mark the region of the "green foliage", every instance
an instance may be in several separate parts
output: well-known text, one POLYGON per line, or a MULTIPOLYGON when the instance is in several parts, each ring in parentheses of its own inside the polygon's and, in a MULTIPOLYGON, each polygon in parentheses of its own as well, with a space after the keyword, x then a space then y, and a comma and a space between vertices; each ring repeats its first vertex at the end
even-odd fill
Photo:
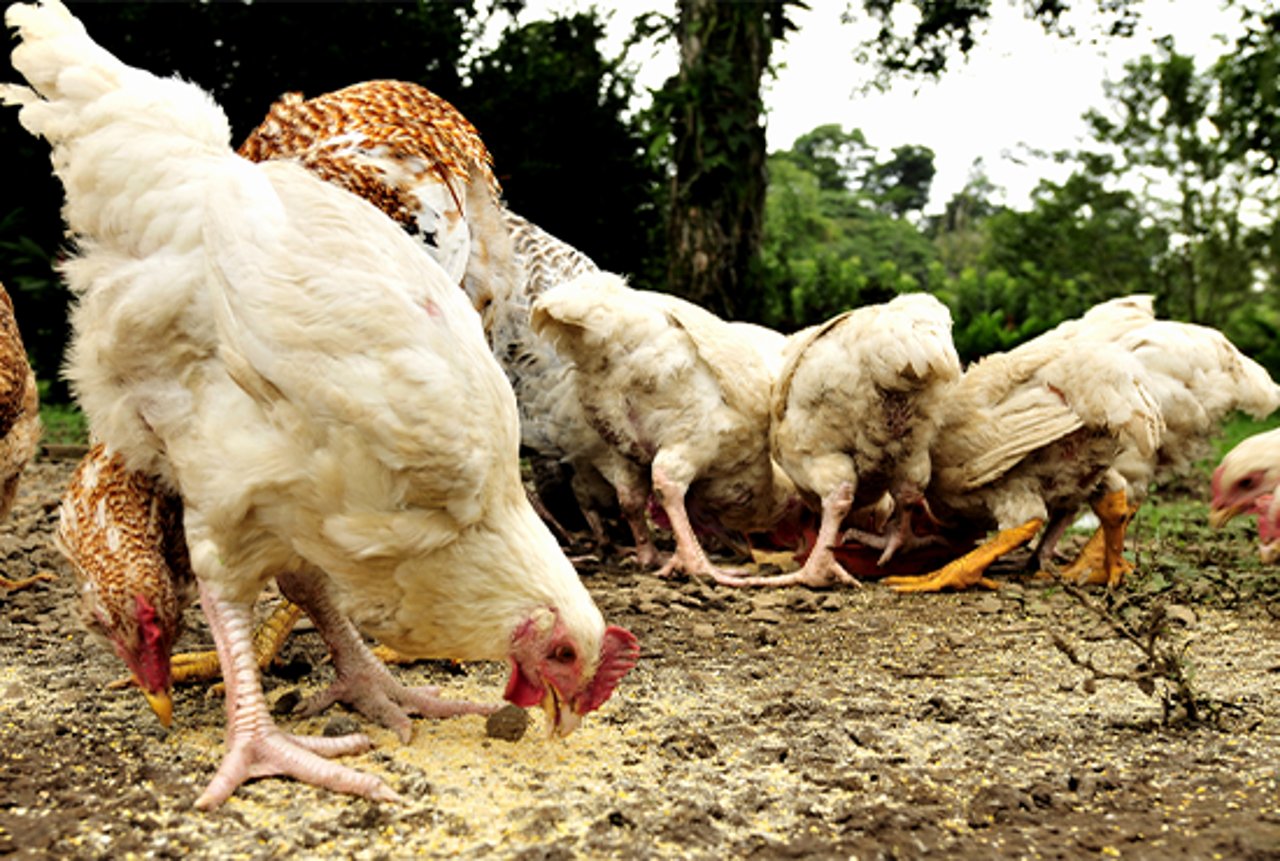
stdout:
MULTIPOLYGON (((873 190, 860 192, 841 184, 831 188, 833 177, 851 174, 850 166, 864 160, 850 156, 834 156, 847 143, 863 144, 861 133, 844 134, 834 127, 823 127, 797 140, 797 149, 772 155, 769 160, 770 183, 766 200, 758 303, 748 309, 750 316, 786 332, 818 322, 851 307, 885 301, 902 292, 924 288, 936 256, 929 242, 909 221, 889 216, 879 206, 873 190), (824 147, 811 146, 820 139, 824 147)), ((862 176, 875 166, 867 161, 862 176)))
POLYGON ((583 251, 608 270, 636 275, 636 285, 658 288, 663 280, 661 214, 655 201, 661 185, 661 166, 649 156, 644 127, 628 114, 635 87, 617 59, 606 59, 598 47, 605 32, 596 11, 508 28, 494 51, 473 60, 464 96, 467 117, 479 128, 494 158, 509 207, 583 251))
MULTIPOLYGON (((40 408, 40 415, 44 430, 41 443, 48 445, 83 445, 88 443, 88 432, 85 417, 74 404, 58 403, 47 403, 42 400, 40 408)), ((48 387, 42 382, 40 386, 43 392, 48 387)))

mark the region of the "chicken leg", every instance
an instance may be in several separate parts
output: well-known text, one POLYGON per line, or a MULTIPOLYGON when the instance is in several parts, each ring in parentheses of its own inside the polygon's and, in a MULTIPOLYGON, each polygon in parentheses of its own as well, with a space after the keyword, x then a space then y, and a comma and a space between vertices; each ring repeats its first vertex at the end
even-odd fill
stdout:
POLYGON ((1079 555, 1060 575, 1064 580, 1080 584, 1107 584, 1109 588, 1116 588, 1135 567, 1123 556, 1124 542, 1128 526, 1138 507, 1129 503, 1125 490, 1115 490, 1090 504, 1101 523, 1079 555))
POLYGON ((813 588, 823 588, 841 584, 860 586, 859 582, 844 569, 834 557, 833 549, 840 539, 839 534, 841 524, 853 502, 853 486, 848 482, 843 482, 822 499, 822 520, 814 547, 802 568, 793 572, 772 576, 737 576, 721 572, 713 573, 715 580, 723 585, 736 586, 773 587, 795 585, 804 585, 813 588))
POLYGON ((12 580, 0 575, 0 589, 7 591, 18 591, 27 588, 37 582, 44 581, 52 581, 56 580, 56 576, 48 572, 39 572, 31 576, 18 580, 12 580))
POLYGON ((934 592, 949 588, 959 590, 978 585, 991 589, 999 588, 997 583, 983 576, 987 568, 998 559, 1032 539, 1044 525, 1043 518, 1034 518, 1018 526, 1002 530, 988 542, 931 574, 919 576, 899 576, 886 578, 884 582, 897 592, 934 592))
POLYGON ((688 516, 684 500, 688 485, 671 479, 663 468, 655 466, 653 470, 653 485, 659 496, 663 508, 670 522, 676 545, 675 553, 655 574, 660 578, 671 578, 677 570, 693 576, 703 576, 719 581, 725 577, 731 578, 744 573, 739 570, 720 571, 711 563, 695 534, 688 516))
POLYGON ((410 714, 437 719, 472 714, 488 715, 498 710, 498 705, 438 698, 438 687, 430 686, 410 688, 397 681, 370 649, 348 619, 341 613, 328 594, 323 574, 315 573, 292 573, 279 575, 277 580, 286 597, 303 607, 330 649, 337 678, 326 690, 312 697, 300 707, 299 712, 305 716, 317 714, 336 702, 344 702, 368 718, 396 732, 402 742, 408 742, 412 734, 410 714))
POLYGON ((372 747, 370 740, 361 733, 325 739, 283 733, 271 718, 261 686, 249 632, 252 624, 248 607, 221 598, 201 580, 200 585, 201 604, 215 641, 226 685, 227 748, 219 768, 195 805, 207 811, 217 807, 248 779, 275 775, 288 776, 319 786, 376 800, 398 801, 402 798, 378 777, 329 761, 326 757, 364 752, 372 747))

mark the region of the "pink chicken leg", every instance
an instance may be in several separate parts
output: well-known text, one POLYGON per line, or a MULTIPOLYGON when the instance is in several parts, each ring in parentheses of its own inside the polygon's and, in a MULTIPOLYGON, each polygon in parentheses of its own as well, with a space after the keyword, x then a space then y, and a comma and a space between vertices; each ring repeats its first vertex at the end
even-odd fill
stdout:
POLYGON ((823 498, 821 525, 812 551, 802 568, 794 572, 772 576, 740 577, 721 573, 714 576, 716 581, 724 585, 735 586, 776 587, 795 585, 804 585, 813 588, 823 588, 839 584, 862 585, 844 569, 835 558, 833 549, 840 540, 839 534, 842 523, 852 504, 854 493, 852 484, 843 481, 834 491, 823 498))
POLYGON ((323 575, 313 576, 291 574, 278 577, 281 589, 291 601, 303 607, 330 649, 337 678, 326 690, 312 697, 300 707, 300 713, 307 716, 317 714, 336 702, 344 702, 368 718, 395 731, 402 742, 408 742, 412 734, 411 715, 433 718, 444 718, 472 714, 489 715, 499 709, 498 705, 443 699, 436 696, 439 689, 431 686, 410 688, 397 681, 367 645, 351 623, 337 608, 324 585, 323 575))
POLYGON ((402 798, 378 777, 329 761, 326 757, 364 752, 373 745, 362 733, 324 739, 283 733, 272 720, 262 690, 252 643, 252 620, 248 608, 220 597, 202 581, 200 585, 201 603, 218 651, 226 690, 227 731, 226 752, 215 775, 195 804, 204 811, 214 809, 229 797, 239 785, 252 778, 280 775, 289 776, 314 785, 377 800, 398 801, 402 798))

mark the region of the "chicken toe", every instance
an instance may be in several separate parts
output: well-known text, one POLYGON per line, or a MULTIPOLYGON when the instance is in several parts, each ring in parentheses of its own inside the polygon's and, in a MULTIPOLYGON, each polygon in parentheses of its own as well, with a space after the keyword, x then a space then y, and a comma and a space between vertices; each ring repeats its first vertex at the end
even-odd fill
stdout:
POLYGON ((291 600, 303 607, 330 649, 337 678, 328 688, 301 705, 300 712, 305 715, 317 714, 336 702, 343 702, 366 717, 394 731, 403 742, 408 742, 412 734, 411 715, 433 718, 444 718, 472 714, 490 715, 500 707, 495 704, 443 699, 437 696, 438 688, 430 687, 409 688, 395 679, 329 597, 322 576, 287 574, 279 578, 281 588, 291 600))
POLYGON ((315 738, 287 735, 277 728, 272 719, 263 694, 249 635, 250 609, 218 596, 201 580, 201 604, 215 640, 226 683, 227 749, 219 768, 195 805, 207 811, 218 807, 246 780, 269 776, 290 776, 317 786, 378 800, 397 801, 400 797, 378 777, 332 762, 324 757, 363 752, 372 746, 368 738, 360 734, 331 738, 315 738))
POLYGON ((1117 586, 1134 570, 1134 566, 1123 555, 1124 543, 1128 525, 1138 507, 1129 504, 1125 490, 1117 490, 1107 494, 1091 506, 1099 519, 1100 525, 1077 557, 1060 575, 1065 580, 1079 584, 1105 584, 1112 588, 1117 586))
POLYGON ((886 578, 884 582, 897 592, 934 592, 949 588, 959 590, 978 585, 991 589, 998 588, 998 584, 984 576, 985 571, 993 562, 1032 539, 1044 524, 1041 518, 1033 518, 1022 525, 1001 531, 988 542, 931 574, 919 576, 899 576, 886 578))
POLYGON ((39 572, 31 576, 18 580, 13 580, 0 576, 0 589, 7 591, 17 591, 27 588, 37 582, 44 581, 52 581, 56 580, 56 576, 48 572, 39 572))

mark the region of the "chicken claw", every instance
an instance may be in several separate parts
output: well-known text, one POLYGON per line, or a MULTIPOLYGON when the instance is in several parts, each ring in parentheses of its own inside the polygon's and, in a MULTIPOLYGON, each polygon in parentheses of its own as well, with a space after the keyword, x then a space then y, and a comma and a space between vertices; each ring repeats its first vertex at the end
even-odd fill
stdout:
POLYGON ((249 632, 252 618, 248 607, 219 597, 203 580, 199 583, 201 604, 216 644, 226 685, 227 749, 219 768, 195 805, 207 811, 217 807, 248 779, 277 775, 290 776, 317 786, 379 800, 397 801, 401 798, 379 778, 329 761, 326 757, 362 752, 372 747, 369 739, 361 734, 331 738, 313 738, 284 734, 273 722, 262 691, 249 632))
POLYGON ((37 582, 44 581, 54 581, 58 578, 51 573, 41 571, 29 577, 18 580, 11 580, 0 575, 0 589, 7 591, 18 591, 27 588, 37 582))
POLYGON ((394 731, 402 742, 408 742, 412 735, 411 715, 433 718, 444 718, 472 714, 488 715, 498 710, 499 705, 438 698, 436 687, 410 688, 397 681, 366 644, 349 620, 341 613, 328 594, 321 577, 283 573, 277 580, 288 598, 304 608, 329 648, 338 678, 325 690, 300 705, 299 712, 304 715, 315 715, 336 702, 343 702, 368 718, 394 731))
POLYGON ((1044 525, 1043 519, 1034 518, 1019 526, 1003 530, 985 544, 929 575, 917 576, 898 576, 886 578, 884 582, 898 592, 934 592, 949 588, 960 590, 976 585, 991 589, 999 588, 997 583, 983 576, 987 568, 998 559, 1032 539, 1044 525))
POLYGON ((1112 588, 1117 587, 1125 577, 1133 572, 1134 566, 1123 555, 1124 542, 1128 524, 1137 510, 1136 506, 1131 505, 1124 490, 1109 493, 1091 505, 1101 524, 1090 538, 1079 555, 1059 576, 1064 580, 1079 584, 1105 584, 1112 588))

